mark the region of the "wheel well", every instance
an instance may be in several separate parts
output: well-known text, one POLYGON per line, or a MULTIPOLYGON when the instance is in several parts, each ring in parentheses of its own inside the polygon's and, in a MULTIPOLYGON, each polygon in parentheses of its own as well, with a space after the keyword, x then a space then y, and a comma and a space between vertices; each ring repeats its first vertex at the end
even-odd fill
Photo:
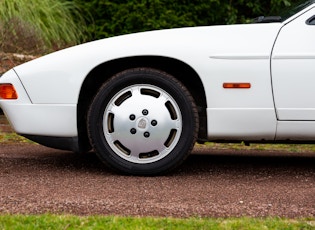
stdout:
POLYGON ((190 66, 185 63, 175 59, 165 57, 147 56, 142 56, 140 57, 136 57, 124 58, 111 61, 102 64, 93 69, 87 76, 82 85, 79 97, 77 110, 78 132, 80 148, 85 149, 90 148, 87 132, 86 119, 89 106, 94 97, 103 83, 115 74, 127 69, 139 67, 148 67, 160 70, 172 75, 184 84, 193 97, 198 108, 199 118, 199 139, 206 139, 207 135, 206 107, 207 108, 205 92, 203 85, 197 73, 190 66))

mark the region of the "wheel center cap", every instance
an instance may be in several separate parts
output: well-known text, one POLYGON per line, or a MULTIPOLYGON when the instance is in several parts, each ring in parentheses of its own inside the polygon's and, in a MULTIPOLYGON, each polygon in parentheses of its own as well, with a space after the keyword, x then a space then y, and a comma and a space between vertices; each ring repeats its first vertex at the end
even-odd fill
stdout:
POLYGON ((148 120, 145 118, 140 118, 138 121, 137 127, 140 129, 146 129, 147 128, 148 120))

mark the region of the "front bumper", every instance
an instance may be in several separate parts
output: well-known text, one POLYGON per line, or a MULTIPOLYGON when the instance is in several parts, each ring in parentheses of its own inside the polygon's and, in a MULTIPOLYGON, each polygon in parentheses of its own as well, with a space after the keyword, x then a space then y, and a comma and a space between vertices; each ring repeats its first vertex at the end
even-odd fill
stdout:
POLYGON ((13 129, 19 134, 24 135, 40 136, 63 137, 72 138, 78 136, 77 130, 76 109, 76 104, 33 104, 28 95, 22 83, 14 70, 10 70, 0 78, 0 83, 9 83, 13 84, 18 94, 18 99, 14 100, 4 100, 0 99, 0 106, 5 114, 13 129))

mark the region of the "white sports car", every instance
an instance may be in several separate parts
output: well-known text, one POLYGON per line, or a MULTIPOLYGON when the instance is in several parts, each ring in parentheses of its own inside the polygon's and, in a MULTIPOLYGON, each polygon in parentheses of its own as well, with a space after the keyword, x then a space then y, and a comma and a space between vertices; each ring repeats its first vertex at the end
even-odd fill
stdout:
POLYGON ((232 142, 294 142, 315 143, 315 0, 306 1, 292 9, 283 17, 258 17, 255 23, 242 25, 214 26, 175 29, 138 33, 100 40, 77 46, 53 53, 16 67, 3 75, 0 79, 0 105, 11 124, 17 133, 46 146, 80 152, 88 151, 93 148, 101 160, 112 168, 128 174, 150 175, 169 171, 181 164, 193 148, 195 141, 232 142))

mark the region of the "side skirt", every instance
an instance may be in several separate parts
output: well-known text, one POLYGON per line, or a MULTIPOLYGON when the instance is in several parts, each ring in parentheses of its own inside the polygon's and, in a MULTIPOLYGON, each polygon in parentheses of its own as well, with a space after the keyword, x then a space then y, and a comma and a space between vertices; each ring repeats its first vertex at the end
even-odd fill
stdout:
POLYGON ((78 137, 56 137, 46 136, 28 135, 23 134, 21 135, 25 137, 28 139, 45 146, 48 147, 62 150, 66 150, 80 153, 88 151, 88 149, 83 148, 79 143, 78 137))

